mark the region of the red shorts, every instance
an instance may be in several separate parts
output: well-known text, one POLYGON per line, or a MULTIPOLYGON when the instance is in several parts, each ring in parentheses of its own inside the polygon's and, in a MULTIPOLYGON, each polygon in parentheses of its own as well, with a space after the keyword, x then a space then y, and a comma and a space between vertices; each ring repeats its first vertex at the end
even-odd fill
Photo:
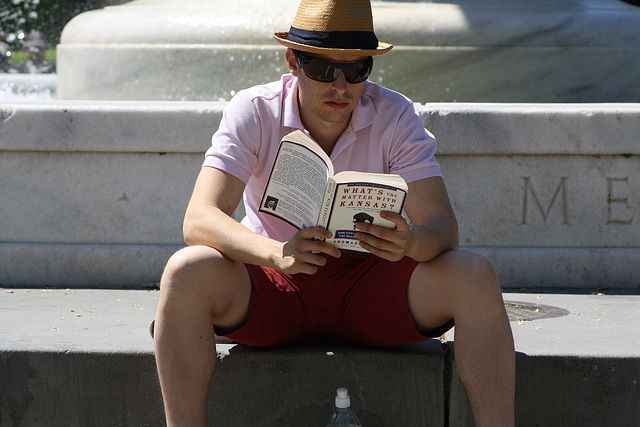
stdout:
POLYGON ((398 262, 389 262, 373 255, 343 252, 340 258, 327 257, 327 263, 313 275, 300 274, 288 275, 270 268, 246 265, 252 281, 253 290, 250 303, 250 314, 247 323, 232 333, 225 334, 217 333, 244 344, 259 347, 269 347, 314 344, 329 344, 355 346, 391 346, 422 341, 430 337, 440 336, 454 325, 450 322, 424 336, 417 331, 407 306, 406 290, 413 272, 418 263, 407 257, 398 262))

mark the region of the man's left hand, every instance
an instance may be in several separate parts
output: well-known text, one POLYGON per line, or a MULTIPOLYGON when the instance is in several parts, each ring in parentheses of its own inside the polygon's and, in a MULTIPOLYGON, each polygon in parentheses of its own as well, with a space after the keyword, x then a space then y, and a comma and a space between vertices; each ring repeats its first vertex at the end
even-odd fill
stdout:
POLYGON ((394 212, 382 211, 381 217, 394 223, 396 228, 390 229, 366 223, 357 223, 355 238, 359 240, 361 246, 369 251, 373 254, 390 261, 399 261, 406 255, 410 246, 413 231, 411 226, 403 216, 394 212))

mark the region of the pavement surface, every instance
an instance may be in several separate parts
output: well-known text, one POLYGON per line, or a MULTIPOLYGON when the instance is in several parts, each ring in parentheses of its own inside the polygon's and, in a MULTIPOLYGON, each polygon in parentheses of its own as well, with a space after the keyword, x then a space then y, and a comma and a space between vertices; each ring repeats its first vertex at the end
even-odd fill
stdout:
MULTIPOLYGON (((153 342, 148 333, 149 324, 154 318, 159 296, 158 290, 21 289, 0 289, 0 350, 22 351, 116 352, 153 353, 153 342)), ((640 357, 640 295, 616 291, 614 296, 604 291, 592 294, 576 293, 553 293, 547 292, 505 292, 503 296, 510 318, 517 351, 529 355, 569 355, 611 357, 640 357)), ((447 334, 447 339, 454 340, 454 330, 447 334)))
POLYGON ((7 351, 40 351, 153 353, 153 341, 148 332, 149 325, 154 318, 160 292, 153 290, 32 289, 15 289, 0 289, 0 349, 7 351))
MULTIPOLYGON (((0 289, 0 427, 20 425, 39 426, 81 426, 94 425, 137 426, 164 425, 162 402, 149 327, 154 317, 159 297, 157 289, 0 289)), ((218 364, 211 384, 208 419, 209 425, 241 425, 280 426, 303 416, 308 425, 324 425, 336 387, 345 386, 354 391, 353 400, 365 425, 383 426, 394 425, 473 426, 473 421, 464 387, 457 375, 455 358, 445 357, 452 348, 455 354, 455 329, 446 334, 448 345, 444 348, 437 339, 390 349, 371 350, 321 346, 271 350, 261 350, 234 344, 218 344, 218 364)), ((640 295, 631 291, 604 291, 591 294, 583 290, 559 292, 523 290, 503 293, 517 350, 516 414, 518 427, 612 426, 640 425, 640 295)))

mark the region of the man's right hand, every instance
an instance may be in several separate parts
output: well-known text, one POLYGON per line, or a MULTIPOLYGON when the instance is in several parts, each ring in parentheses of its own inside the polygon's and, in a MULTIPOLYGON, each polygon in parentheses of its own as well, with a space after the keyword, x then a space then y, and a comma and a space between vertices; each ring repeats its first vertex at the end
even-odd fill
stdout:
POLYGON ((328 231, 320 227, 310 227, 298 231, 288 242, 284 242, 282 246, 282 256, 276 260, 276 268, 281 271, 288 274, 304 273, 307 274, 315 274, 319 266, 324 266, 326 263, 326 258, 321 254, 325 254, 336 258, 340 257, 341 253, 339 249, 324 241, 318 240, 314 240, 314 238, 329 238, 333 235, 328 231))

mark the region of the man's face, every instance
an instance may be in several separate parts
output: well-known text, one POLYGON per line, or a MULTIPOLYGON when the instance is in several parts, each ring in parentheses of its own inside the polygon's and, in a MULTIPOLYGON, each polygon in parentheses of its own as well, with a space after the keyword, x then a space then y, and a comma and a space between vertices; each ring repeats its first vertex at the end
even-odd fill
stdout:
MULTIPOLYGON (((299 104, 301 117, 306 126, 306 120, 321 120, 325 125, 338 124, 346 125, 350 119, 352 113, 361 98, 365 86, 365 82, 354 84, 348 83, 343 72, 334 82, 327 83, 319 82, 308 78, 298 65, 290 48, 287 52, 287 61, 289 68, 294 76, 298 77, 299 93, 299 104)), ((363 56, 350 56, 316 55, 307 54, 305 55, 332 61, 348 63, 367 59, 363 56)))

